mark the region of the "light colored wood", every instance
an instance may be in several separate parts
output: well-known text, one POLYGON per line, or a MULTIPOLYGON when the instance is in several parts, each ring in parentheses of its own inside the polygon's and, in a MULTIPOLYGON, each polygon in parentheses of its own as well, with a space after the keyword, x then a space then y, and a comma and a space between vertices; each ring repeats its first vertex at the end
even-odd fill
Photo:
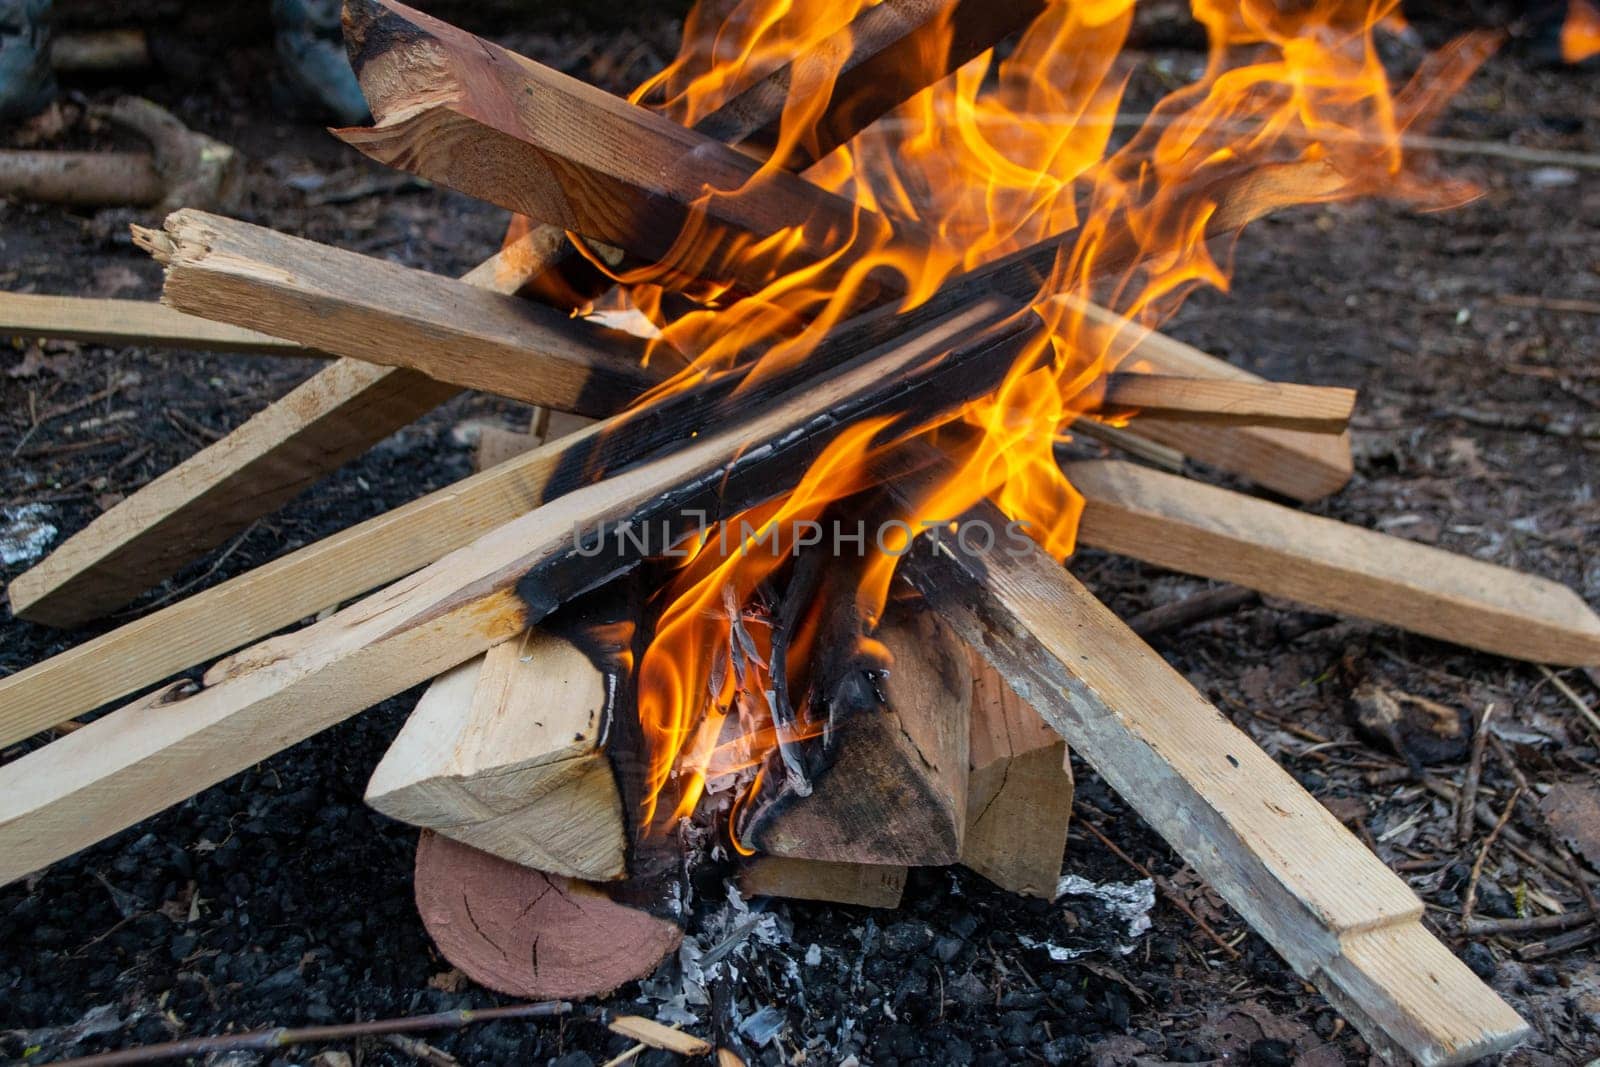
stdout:
POLYGON ((1471 1062, 1524 1041, 1531 1031, 1513 1011, 1421 926, 1422 902, 1320 804, 1070 575, 1041 551, 963 554, 946 545, 902 559, 901 572, 1090 765, 1302 975, 1319 987, 1376 1048, 1402 1051, 1427 1067, 1471 1062))
POLYGON ((764 896, 825 902, 875 908, 897 908, 901 900, 908 872, 905 866, 865 864, 808 860, 763 855, 752 858, 739 870, 738 887, 747 897, 764 896))
MULTIPOLYGON (((1000 312, 989 302, 781 396, 667 454, 566 494, 485 534, 423 570, 302 630, 266 641, 212 666, 200 691, 176 701, 171 690, 121 709, 0 768, 0 885, 71 854, 381 700, 430 679, 528 628, 568 598, 638 562, 624 541, 585 556, 574 531, 613 528, 626 519, 654 524, 698 510, 747 508, 794 485, 814 449, 851 422, 926 401, 931 390, 960 404, 991 384, 1003 369, 956 355, 934 360, 975 324, 1000 312)), ((9 725, 36 716, 8 696, 0 712, 9 725)), ((79 671, 106 670, 107 664, 80 663, 79 671)), ((999 360, 1014 358, 1015 347, 998 352, 999 360)), ((408 523, 405 538, 421 535, 408 523)), ((608 422, 585 433, 604 433, 608 422)))
POLYGON ((581 650, 564 638, 534 629, 503 643, 434 680, 380 762, 367 786, 366 803, 392 818, 438 833, 523 866, 587 881, 617 880, 626 874, 624 817, 615 778, 603 749, 607 697, 604 677, 581 650))
POLYGON ((622 1016, 611 1019, 606 1026, 613 1032, 632 1039, 653 1048, 669 1050, 682 1056, 697 1056, 709 1054, 713 1048, 708 1041, 691 1034, 687 1034, 650 1019, 638 1016, 622 1016))
MULTIPOLYGON (((1323 498, 1346 485, 1353 471, 1348 432, 1337 436, 1263 427, 1222 427, 1189 422, 1135 419, 1125 430, 1174 449, 1198 461, 1244 477, 1265 488, 1307 502, 1323 498)), ((1101 307, 1074 300, 1074 307, 1111 352, 1124 353, 1117 369, 1161 374, 1259 383, 1261 378, 1164 334, 1149 331, 1101 307)))
POLYGON ((1340 434, 1346 431, 1356 398, 1355 390, 1270 382, 1252 382, 1238 379, 1118 372, 1106 376, 1094 389, 1101 412, 1136 411, 1138 421, 1167 420, 1214 425, 1270 426, 1319 434, 1340 434))
MULTIPOLYGON (((335 361, 233 431, 109 509, 14 581, 8 590, 14 614, 35 622, 72 627, 114 610, 286 502, 321 477, 456 394, 458 389, 408 369, 384 367, 349 359, 335 361)), ((172 653, 187 648, 181 628, 170 650, 152 650, 150 666, 169 665, 163 674, 133 673, 125 683, 108 678, 97 685, 33 695, 42 714, 59 699, 88 700, 78 711, 138 690, 186 666, 230 649, 422 565, 403 562, 374 583, 331 589, 329 597, 281 603, 277 614, 236 607, 226 620, 213 620, 217 635, 198 658, 174 667, 172 653), (253 622, 257 626, 243 633, 238 625, 253 622)), ((517 290, 542 264, 531 238, 498 252, 462 278, 466 284, 502 293, 517 290)), ((0 737, 9 737, 7 716, 0 713, 0 737)), ((0 688, 0 712, 6 707, 5 690, 0 688)))
POLYGON ((1080 542, 1182 572, 1227 581, 1324 609, 1384 623, 1489 652, 1537 662, 1582 665, 1600 664, 1600 618, 1573 592, 1562 585, 1427 546, 1304 513, 1230 491, 1124 463, 1111 461, 1070 464, 1066 475, 1087 500, 1079 531, 1080 542))
POLYGON ((151 57, 145 30, 137 28, 89 30, 52 34, 50 56, 52 68, 61 73, 108 72, 142 68, 150 65, 151 57))
POLYGON ((593 328, 555 310, 414 269, 207 213, 183 210, 167 216, 164 232, 136 231, 136 239, 167 267, 163 301, 181 311, 252 328, 378 365, 406 366, 435 380, 586 415, 610 415, 664 376, 664 369, 643 367, 644 344, 624 334, 593 328))
POLYGON ((600 996, 632 980, 648 976, 683 941, 680 925, 614 898, 613 889, 523 867, 425 830, 419 837, 413 881, 419 916, 441 954, 475 982, 514 997, 531 1000, 600 996))
POLYGON ((533 450, 544 443, 544 436, 538 433, 519 431, 493 426, 485 426, 480 429, 478 442, 474 454, 474 470, 481 472, 533 450))
POLYGON ((858 712, 834 727, 838 734, 836 760, 814 783, 811 795, 790 800, 784 808, 747 832, 753 846, 771 855, 806 860, 865 864, 926 866, 953 863, 960 858, 967 809, 971 678, 965 651, 929 611, 889 617, 874 635, 894 657, 883 686, 886 705, 882 713, 858 712))
POLYGON ((152 301, 76 297, 0 292, 0 336, 80 341, 113 346, 133 345, 207 351, 319 357, 323 355, 291 341, 189 315, 152 301))
POLYGON ((1018 894, 1054 900, 1068 836, 1074 784, 1066 743, 998 676, 993 667, 969 649, 973 679, 970 756, 966 827, 960 863, 1001 887, 1018 894))

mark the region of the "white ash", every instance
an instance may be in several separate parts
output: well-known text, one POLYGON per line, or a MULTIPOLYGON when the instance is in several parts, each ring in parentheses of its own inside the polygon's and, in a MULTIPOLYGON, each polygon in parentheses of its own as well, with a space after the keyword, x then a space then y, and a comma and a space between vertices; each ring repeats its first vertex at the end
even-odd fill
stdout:
POLYGON ((1056 897, 1087 897, 1098 900, 1127 925, 1126 937, 1135 938, 1152 928, 1149 914, 1155 904, 1155 887, 1152 879, 1143 879, 1130 883, 1109 882, 1097 883, 1077 875, 1061 876, 1057 886, 1056 897))
POLYGON ((0 509, 0 562, 7 566, 29 563, 41 556, 58 535, 58 528, 46 520, 52 510, 48 504, 36 503, 0 509))

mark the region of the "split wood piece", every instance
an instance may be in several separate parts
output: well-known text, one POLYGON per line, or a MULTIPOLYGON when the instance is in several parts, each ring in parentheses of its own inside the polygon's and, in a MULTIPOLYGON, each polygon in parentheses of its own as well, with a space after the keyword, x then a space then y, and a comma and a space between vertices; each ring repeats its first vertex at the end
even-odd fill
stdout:
POLYGON ((524 867, 424 830, 418 841, 414 879, 417 907, 429 935, 446 959, 478 984, 508 995, 535 1000, 601 996, 650 973, 682 943, 682 929, 676 923, 611 899, 605 888, 524 867))
POLYGON ((1066 475, 1087 500, 1078 535, 1082 543, 1182 572, 1239 584, 1263 593, 1394 626, 1488 652, 1536 662, 1575 665, 1600 665, 1600 619, 1574 592, 1560 584, 1409 541, 1299 512, 1265 501, 1122 462, 1100 461, 1069 464, 1066 475))
POLYGON ((862 128, 1030 23, 1046 7, 1042 0, 888 0, 869 7, 836 33, 729 98, 695 127, 705 134, 731 143, 746 140, 783 168, 798 172, 854 137, 862 128), (813 91, 822 88, 820 74, 835 71, 826 108, 809 131, 789 147, 782 160, 770 155, 780 136, 777 116, 795 85, 813 91))
POLYGON ((741 892, 749 897, 759 896, 818 901, 856 906, 893 909, 900 904, 908 872, 905 866, 821 861, 762 855, 751 859, 739 870, 738 883, 741 892))
POLYGON ((751 845, 776 857, 849 863, 927 866, 950 864, 960 860, 967 813, 970 710, 973 684, 965 650, 929 611, 890 615, 874 636, 889 650, 893 660, 883 685, 885 706, 882 712, 858 712, 837 726, 837 758, 813 785, 811 795, 787 799, 782 809, 751 831, 751 845))
POLYGON ((1269 426, 1318 434, 1340 434, 1346 432, 1356 398, 1355 390, 1280 383, 1121 372, 1110 374, 1096 388, 1101 412, 1136 411, 1138 421, 1166 420, 1217 425, 1269 426))
POLYGON ((626 873, 625 825, 616 780, 603 749, 607 710, 606 680, 584 652, 564 638, 533 629, 495 647, 434 680, 376 768, 366 790, 366 803, 391 818, 423 827, 512 862, 554 874, 591 881, 620 880, 626 873))
POLYGON ((641 107, 392 0, 347 0, 344 24, 352 62, 376 125, 337 131, 338 137, 375 160, 532 218, 626 250, 683 277, 711 279, 757 290, 771 278, 771 257, 748 255, 751 243, 791 229, 797 262, 821 262, 854 240, 887 235, 887 223, 879 216, 859 218, 852 204, 779 169, 763 171, 760 161, 641 107), (755 198, 737 192, 758 179, 763 194, 755 198), (690 230, 696 235, 691 247, 679 238, 690 230), (706 197, 707 188, 730 194, 706 197))
POLYGON ((1023 701, 980 656, 968 649, 973 679, 969 778, 966 829, 960 860, 963 865, 1010 892, 1051 900, 1055 897, 1067 841, 1075 785, 1066 744, 1027 702, 1023 701))
POLYGON ((552 309, 383 260, 319 244, 227 218, 186 210, 167 216, 164 232, 135 230, 136 240, 167 267, 162 300, 178 310, 209 318, 248 319, 255 329, 379 365, 407 366, 436 380, 587 415, 611 414, 661 379, 664 371, 643 368, 644 344, 628 335, 590 326, 552 309))
MULTIPOLYGON (((459 390, 416 371, 346 359, 333 362, 235 430, 107 510, 9 586, 12 612, 31 621, 65 627, 78 625, 117 609, 292 498, 326 474, 455 395, 459 390)), ((110 671, 101 682, 82 681, 90 690, 49 691, 35 696, 42 716, 62 698, 92 700, 72 715, 155 682, 181 668, 233 648, 316 611, 319 594, 300 604, 281 602, 289 611, 263 623, 258 612, 236 606, 227 618, 210 620, 218 636, 208 640, 209 652, 176 667, 171 654, 185 647, 180 639, 169 647, 144 647, 132 654, 164 672, 131 676, 119 691, 110 671), (254 620, 262 626, 242 634, 237 625, 254 620)), ((464 284, 497 292, 514 291, 542 267, 523 245, 511 245, 463 277, 464 284)), ((374 587, 372 583, 332 593, 321 608, 374 587)), ((386 574, 379 582, 416 568, 414 564, 386 574)), ((0 736, 12 739, 7 722, 0 726, 0 736)))
POLYGON ((79 341, 114 346, 136 345, 188 350, 297 356, 322 356, 288 340, 186 314, 152 301, 88 298, 3 292, 0 296, 0 336, 79 341))
MULTIPOLYGON (((1245 477, 1262 487, 1304 502, 1316 501, 1344 487, 1354 471, 1348 432, 1336 437, 1290 430, 1256 427, 1221 427, 1185 422, 1136 419, 1125 429, 1136 435, 1170 447, 1202 463, 1245 477)), ((1072 301, 1075 311, 1127 354, 1120 364, 1125 369, 1149 370, 1153 373, 1260 383, 1261 378, 1171 337, 1144 328, 1105 309, 1079 301, 1072 301)))
MULTIPOLYGON (((586 482, 594 470, 620 468, 718 425, 723 411, 713 400, 696 393, 682 395, 610 435, 597 425, 359 524, 0 680, 0 746, 9 744, 151 685, 428 565, 479 536, 586 482)), ((339 387, 339 375, 350 373, 384 376, 413 374, 341 359, 290 396, 309 392, 318 381, 331 385, 328 403, 359 404, 363 389, 339 387)), ((303 423, 294 423, 281 440, 263 415, 246 424, 250 438, 269 450, 305 431, 303 423)), ((772 376, 745 392, 740 411, 755 411, 761 399, 779 396, 786 383, 781 376, 772 376)), ((209 470, 209 457, 226 458, 225 442, 241 440, 239 432, 184 464, 209 470)), ((964 317, 949 336, 983 325, 984 318, 964 317)), ((358 434, 373 421, 357 418, 336 423, 358 434)), ((474 273, 497 279, 504 275, 492 262, 474 273)), ((147 498, 141 490, 107 515, 147 498)), ((807 367, 795 379, 795 383, 815 377, 807 367)), ((290 416, 298 410, 294 404, 279 402, 290 416)), ((229 467, 219 461, 214 484, 229 467)))
MULTIPOLYGON (((1421 925, 1422 902, 1316 800, 1042 550, 961 554, 948 545, 930 550, 924 541, 901 562, 901 572, 1082 757, 1302 975, 1314 983, 1382 1055, 1406 1054, 1425 1066, 1465 1064, 1515 1045, 1531 1034, 1526 1024, 1421 925)), ((999 512, 985 506, 972 515, 999 523, 999 512)), ((908 498, 921 490, 904 484, 908 498)))
MULTIPOLYGON (((998 297, 895 343, 729 418, 673 450, 557 498, 371 597, 292 634, 270 639, 211 667, 199 691, 185 696, 182 683, 134 703, 0 767, 0 884, 10 882, 107 836, 390 696, 422 683, 534 625, 565 601, 636 566, 647 547, 626 538, 594 545, 573 532, 612 529, 629 520, 650 531, 672 522, 685 535, 704 514, 733 514, 789 490, 824 447, 860 420, 958 406, 993 389, 1033 336, 1018 332, 952 352, 955 341, 1006 313, 998 297)), ((7 718, 24 718, 30 709, 6 707, 7 718)), ((593 427, 597 438, 614 424, 593 427)))

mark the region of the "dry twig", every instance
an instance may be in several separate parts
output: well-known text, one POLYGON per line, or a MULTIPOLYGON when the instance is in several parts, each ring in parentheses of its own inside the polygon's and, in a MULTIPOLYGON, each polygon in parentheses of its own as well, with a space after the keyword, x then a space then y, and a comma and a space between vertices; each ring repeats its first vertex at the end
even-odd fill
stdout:
POLYGON ((1519 786, 1512 794, 1494 827, 1486 838, 1473 865, 1463 901, 1461 920, 1463 926, 1470 923, 1477 893, 1477 889, 1488 853, 1509 820, 1523 791, 1519 786))
POLYGON ((1457 839, 1460 844, 1466 844, 1472 837, 1476 802, 1489 732, 1488 725, 1494 710, 1494 703, 1488 703, 1478 720, 1472 742, 1470 762, 1457 801, 1456 811, 1457 827, 1457 839))

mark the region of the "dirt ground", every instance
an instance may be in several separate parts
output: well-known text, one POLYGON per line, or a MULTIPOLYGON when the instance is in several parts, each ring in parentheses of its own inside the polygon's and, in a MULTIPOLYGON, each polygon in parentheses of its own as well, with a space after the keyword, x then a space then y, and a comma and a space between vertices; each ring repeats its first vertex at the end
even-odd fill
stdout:
MULTIPOLYGON (((1359 387, 1355 480, 1316 512, 1555 579, 1600 602, 1600 172, 1457 154, 1442 165, 1481 184, 1482 198, 1459 210, 1422 216, 1385 202, 1293 211, 1254 227, 1239 245, 1234 292, 1196 296, 1171 328, 1176 336, 1272 378, 1359 387)), ((361 804, 367 776, 417 697, 412 692, 365 713, 20 884, 0 889, 0 1055, 34 1061, 233 1028, 344 1021, 500 1002, 465 983, 432 950, 410 899, 415 834, 361 804)), ((915 871, 898 913, 798 904, 753 905, 767 920, 739 945, 694 1028, 738 1041, 753 1062, 1150 1064, 1218 1061, 1316 1066, 1368 1061, 1365 1044, 1084 767, 1064 871, 1102 884, 1143 877, 1100 842, 1091 825, 1156 874, 1219 934, 1220 946, 1162 896, 1137 935, 1090 895, 1022 902, 957 869, 915 871), (1066 963, 1051 959, 1049 943, 1087 950, 1066 963), (764 1046, 751 1019, 783 1023, 764 1046)), ((1483 865, 1475 913, 1490 919, 1583 908, 1573 873, 1595 885, 1600 817, 1555 819, 1551 793, 1600 812, 1600 739, 1572 706, 1600 701, 1600 676, 1525 665, 1270 600, 1156 639, 1157 649, 1393 865, 1428 903, 1427 923, 1522 1012, 1538 1036, 1505 1064, 1579 1064, 1600 1056, 1600 972, 1593 943, 1524 958, 1538 934, 1462 939, 1457 920, 1486 829, 1457 844, 1450 805, 1427 785, 1462 780, 1473 718, 1494 707, 1481 799, 1498 816, 1521 774, 1533 785, 1483 865), (1394 696, 1406 714, 1396 728, 1375 728, 1358 693, 1394 696)), ((281 394, 312 369, 295 360, 18 341, 0 350, 0 508, 56 527, 54 543, 281 394)), ((440 273, 461 273, 497 246, 505 214, 371 168, 308 122, 282 119, 259 75, 271 60, 246 54, 205 84, 178 91, 164 81, 88 88, 91 99, 128 87, 148 94, 251 158, 246 219, 440 273)), ((230 576, 469 473, 470 451, 456 428, 469 419, 526 420, 520 404, 466 395, 401 433, 165 585, 108 625, 230 576)), ((161 270, 129 242, 126 212, 87 215, 0 201, 0 287, 45 293, 157 298, 161 270)), ((1535 65, 1519 53, 1495 59, 1467 89, 1441 131, 1453 137, 1600 153, 1600 73, 1535 65)), ((629 1047, 594 1024, 495 1023, 428 1038, 464 1063, 597 1064, 629 1047)), ((513 46, 620 90, 672 51, 673 32, 666 26, 621 35, 511 38, 513 46)), ((1125 615, 1192 594, 1204 583, 1085 551, 1072 568, 1125 615)), ((57 632, 10 618, 0 619, 0 672, 14 672, 100 631, 57 632)), ((652 1015, 682 990, 671 969, 607 1003, 652 1015)), ((1195 66, 1193 52, 1140 54, 1135 97, 1195 66)), ((410 1063, 389 1044, 344 1045, 359 1063, 410 1063)), ((227 1062, 307 1063, 313 1050, 227 1062)), ((700 932, 714 944, 727 909, 700 932)))

